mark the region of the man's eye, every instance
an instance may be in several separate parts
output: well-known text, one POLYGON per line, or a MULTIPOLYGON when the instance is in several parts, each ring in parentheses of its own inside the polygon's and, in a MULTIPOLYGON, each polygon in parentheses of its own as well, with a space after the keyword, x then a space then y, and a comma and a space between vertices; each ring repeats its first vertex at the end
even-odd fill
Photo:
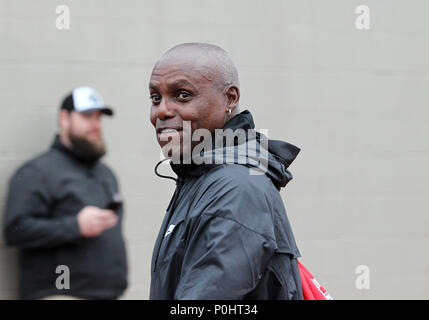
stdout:
POLYGON ((191 98, 191 93, 190 93, 186 91, 182 91, 178 93, 177 97, 181 100, 189 100, 190 96, 191 98))
POLYGON ((152 94, 150 97, 150 98, 154 104, 156 104, 160 103, 161 99, 161 96, 158 94, 152 94))

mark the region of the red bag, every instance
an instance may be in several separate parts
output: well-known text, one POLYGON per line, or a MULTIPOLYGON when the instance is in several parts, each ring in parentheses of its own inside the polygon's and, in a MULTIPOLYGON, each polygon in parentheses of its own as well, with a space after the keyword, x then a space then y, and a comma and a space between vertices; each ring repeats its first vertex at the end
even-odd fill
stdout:
POLYGON ((301 278, 303 295, 303 300, 334 300, 306 268, 298 260, 298 264, 301 278))

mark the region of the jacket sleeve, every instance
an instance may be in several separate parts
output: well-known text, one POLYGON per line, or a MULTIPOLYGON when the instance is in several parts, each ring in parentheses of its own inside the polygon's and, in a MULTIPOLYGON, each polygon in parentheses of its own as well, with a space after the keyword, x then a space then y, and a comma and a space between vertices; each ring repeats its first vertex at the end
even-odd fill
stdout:
POLYGON ((29 166, 25 166, 19 170, 10 180, 4 222, 4 236, 7 244, 24 248, 49 248, 57 246, 67 242, 77 241, 82 238, 79 229, 76 216, 70 216, 54 218, 50 216, 50 206, 51 198, 42 174, 36 169, 29 166))
POLYGON ((199 202, 204 204, 201 212, 198 216, 194 227, 190 230, 181 271, 180 281, 175 293, 175 299, 229 299, 235 300, 244 298, 247 293, 254 289, 267 265, 269 259, 275 250, 275 240, 260 231, 266 228, 271 228, 269 207, 264 196, 245 187, 221 184, 213 188, 211 195, 205 195, 199 202))

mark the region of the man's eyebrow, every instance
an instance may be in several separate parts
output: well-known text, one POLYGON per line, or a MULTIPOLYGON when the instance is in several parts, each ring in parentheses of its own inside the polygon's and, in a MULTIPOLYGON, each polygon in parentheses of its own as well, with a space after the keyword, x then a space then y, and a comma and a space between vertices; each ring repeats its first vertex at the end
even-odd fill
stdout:
MULTIPOLYGON (((167 86, 170 90, 172 89, 176 89, 182 87, 191 87, 191 88, 196 90, 196 87, 191 83, 185 79, 182 79, 178 80, 168 83, 167 86)), ((149 89, 156 90, 158 90, 158 86, 157 85, 153 83, 149 83, 149 89)))
POLYGON ((168 87, 176 88, 179 87, 188 86, 195 89, 195 86, 193 84, 188 81, 184 79, 180 79, 172 82, 168 84, 168 87))

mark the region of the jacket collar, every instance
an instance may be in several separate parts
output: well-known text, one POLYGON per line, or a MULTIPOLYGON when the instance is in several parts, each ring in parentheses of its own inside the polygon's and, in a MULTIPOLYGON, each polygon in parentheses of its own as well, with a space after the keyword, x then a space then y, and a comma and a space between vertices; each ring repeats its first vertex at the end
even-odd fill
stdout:
MULTIPOLYGON (((265 169, 265 173, 272 181, 277 188, 285 187, 288 182, 292 179, 292 175, 287 169, 292 162, 294 161, 300 150, 299 148, 285 141, 273 140, 269 139, 257 132, 255 137, 254 134, 248 135, 248 130, 255 129, 255 124, 251 113, 247 109, 234 117, 224 125, 222 129, 230 129, 234 131, 238 129, 243 129, 246 133, 246 143, 248 143, 250 139, 256 139, 257 141, 261 139, 268 139, 267 151, 268 153, 268 159, 263 158, 268 161, 268 165, 265 169)), ((192 163, 190 164, 171 164, 170 165, 179 178, 186 176, 200 176, 211 169, 220 165, 221 164, 205 164, 197 165, 192 163)), ((254 155, 258 159, 258 154, 256 153, 252 156, 253 153, 245 154, 246 159, 245 164, 249 160, 250 165, 252 160, 259 160, 257 159, 251 159, 254 155)), ((212 140, 213 146, 215 146, 215 140, 212 140)), ((247 145, 247 149, 251 148, 251 145, 247 145)), ((234 146, 236 146, 235 141, 234 142, 234 146)))

